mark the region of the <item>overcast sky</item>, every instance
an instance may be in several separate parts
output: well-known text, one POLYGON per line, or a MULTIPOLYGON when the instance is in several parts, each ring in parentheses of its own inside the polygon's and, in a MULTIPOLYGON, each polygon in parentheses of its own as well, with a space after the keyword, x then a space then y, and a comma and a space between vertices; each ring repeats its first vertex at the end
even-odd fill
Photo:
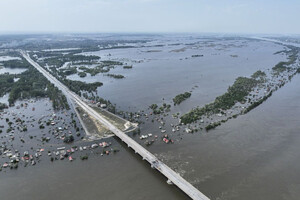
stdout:
POLYGON ((207 32, 238 33, 284 33, 300 34, 300 28, 299 24, 300 14, 300 0, 0 0, 0 32, 106 32, 207 32))

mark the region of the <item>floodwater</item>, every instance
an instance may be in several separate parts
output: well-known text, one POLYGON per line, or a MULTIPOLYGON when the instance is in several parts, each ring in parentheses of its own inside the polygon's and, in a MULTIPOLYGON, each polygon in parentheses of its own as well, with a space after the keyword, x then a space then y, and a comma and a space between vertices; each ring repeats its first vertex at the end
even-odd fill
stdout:
MULTIPOLYGON (((6 74, 4 73, 15 74, 19 74, 27 70, 23 68, 7 68, 5 67, 0 63, 0 74, 6 74)), ((18 60, 22 60, 21 59, 20 57, 4 56, 0 56, 0 62, 2 61, 18 60)))
POLYGON ((268 101, 249 113, 229 121, 207 134, 201 135, 189 135, 182 140, 179 146, 167 146, 169 147, 162 156, 169 165, 183 164, 184 176, 203 192, 213 199, 241 199, 245 200, 260 199, 284 200, 299 199, 300 193, 300 158, 299 153, 300 148, 299 121, 300 103, 299 105, 300 77, 298 74, 291 82, 275 93, 268 101))
POLYGON ((124 69, 121 67, 117 67, 108 72, 114 74, 122 74, 127 78, 119 80, 107 77, 102 74, 81 78, 76 75, 69 76, 70 79, 91 82, 99 81, 105 84, 98 89, 98 95, 109 100, 117 105, 122 110, 129 110, 129 107, 135 110, 145 109, 154 103, 162 103, 163 97, 166 102, 171 102, 176 95, 188 91, 193 91, 191 98, 179 106, 179 111, 187 112, 192 107, 205 104, 213 101, 215 97, 221 95, 231 85, 238 76, 249 76, 259 69, 263 70, 271 68, 280 61, 286 59, 286 56, 280 54, 272 55, 278 51, 283 50, 282 46, 270 42, 241 40, 219 41, 204 41, 190 46, 184 45, 155 47, 106 50, 84 54, 91 55, 98 55, 104 60, 109 59, 116 60, 120 60, 128 64, 133 65, 133 69, 124 69), (173 52, 184 47, 188 47, 185 51, 173 52), (203 55, 203 57, 192 58, 191 55, 203 55), (196 85, 197 89, 193 90, 196 85))
POLYGON ((8 68, 2 67, 4 68, 0 68, 0 74, 4 74, 6 73, 13 74, 20 74, 27 70, 28 69, 22 68, 8 68))
POLYGON ((8 105, 10 103, 8 101, 9 97, 9 93, 6 94, 1 97, 0 98, 0 103, 3 103, 8 105))
MULTIPOLYGON (((192 134, 184 134, 172 144, 156 143, 148 148, 167 164, 182 175, 202 192, 212 199, 261 200, 293 200, 299 199, 300 193, 300 149, 299 120, 300 106, 299 102, 300 94, 300 76, 298 75, 261 105, 247 114, 231 120, 208 133, 203 132, 192 134)), ((110 73, 120 73, 127 77, 123 80, 107 79, 97 93, 101 96, 108 99, 125 109, 144 109, 153 103, 161 103, 164 97, 168 102, 179 93, 192 90, 192 97, 180 105, 173 108, 171 112, 186 111, 198 105, 202 105, 210 102, 217 96, 225 92, 227 88, 239 76, 249 76, 259 69, 268 69, 281 60, 285 60, 285 56, 272 54, 284 48, 282 46, 268 42, 261 42, 253 41, 249 42, 237 41, 245 45, 244 47, 230 47, 225 50, 208 50, 203 46, 203 53, 197 50, 189 49, 183 52, 170 52, 169 49, 162 52, 151 52, 136 54, 139 49, 114 50, 98 52, 103 56, 109 53, 115 58, 127 58, 128 62, 135 60, 144 60, 140 63, 133 63, 133 69, 124 69, 116 68, 110 73), (192 54, 203 54, 205 57, 189 58, 192 54), (239 55, 234 57, 229 55, 239 55)), ((120 152, 114 155, 106 156, 95 155, 90 157, 88 161, 82 161, 78 160, 74 162, 62 161, 52 163, 46 161, 41 163, 37 166, 0 173, 0 195, 6 199, 104 199, 108 200, 129 199, 162 199, 190 199, 177 188, 166 184, 166 179, 152 168, 137 155, 116 139, 110 139, 119 146, 120 152)), ((158 128, 149 122, 141 126, 142 133, 153 133, 158 128)), ((180 49, 181 47, 167 46, 171 49, 180 49)), ((99 80, 104 80, 100 73, 99 80)))
POLYGON ((5 56, 0 56, 0 62, 3 61, 16 60, 21 60, 21 58, 19 57, 5 56))

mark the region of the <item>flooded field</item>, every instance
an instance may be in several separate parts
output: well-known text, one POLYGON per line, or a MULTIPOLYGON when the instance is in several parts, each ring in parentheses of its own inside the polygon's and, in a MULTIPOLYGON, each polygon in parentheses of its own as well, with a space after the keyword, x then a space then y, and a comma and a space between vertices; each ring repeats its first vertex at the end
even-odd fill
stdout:
POLYGON ((7 68, 3 67, 2 69, 0 66, 0 74, 6 74, 4 73, 15 74, 19 74, 25 71, 26 71, 26 69, 16 68, 7 68))
POLYGON ((20 58, 19 57, 5 56, 0 56, 0 62, 3 61, 16 60, 20 60, 20 58))
MULTIPOLYGON (((236 39, 170 37, 169 39, 156 37, 152 41, 142 44, 137 43, 134 48, 112 49, 81 53, 79 54, 100 56, 102 60, 120 61, 133 68, 127 69, 121 66, 110 69, 109 73, 125 75, 122 80, 106 76, 104 72, 82 78, 77 74, 67 75, 68 79, 89 82, 101 81, 104 85, 97 88, 97 94, 117 105, 117 109, 132 112, 142 111, 148 115, 141 118, 140 133, 130 133, 132 137, 210 198, 215 200, 248 199, 296 200, 300 195, 300 158, 298 154, 300 149, 299 120, 300 76, 296 75, 285 85, 276 91, 267 101, 248 113, 231 120, 208 132, 202 130, 196 133, 188 133, 182 128, 175 132, 172 125, 178 123, 178 119, 171 117, 175 113, 183 114, 194 108, 211 102, 218 96, 224 93, 238 76, 250 76, 258 70, 272 69, 278 62, 287 60, 287 55, 275 52, 285 50, 285 46, 271 42, 240 38, 236 39), (150 114, 150 104, 172 104, 170 112, 166 113, 163 120, 150 114), (177 95, 191 90, 192 96, 179 105, 173 106, 172 99, 177 95), (147 135, 148 139, 154 141, 149 146, 145 144, 142 135, 147 135), (173 142, 166 144, 162 139, 166 133, 173 142)), ((83 133, 80 125, 80 136, 75 138, 75 143, 66 145, 60 137, 51 136, 51 140, 44 146, 46 151, 55 152, 57 147, 89 146, 94 143, 106 142, 119 151, 105 156, 100 148, 89 149, 87 161, 79 158, 87 153, 79 151, 74 153, 74 161, 70 162, 66 159, 52 162, 46 152, 42 155, 39 164, 25 167, 21 164, 17 170, 4 169, 0 174, 0 194, 7 199, 42 199, 46 200, 62 198, 67 199, 105 199, 109 200, 124 199, 190 199, 177 188, 166 183, 167 179, 154 170, 136 154, 115 137, 97 140, 92 142, 81 140, 83 133)), ((58 121, 54 127, 50 126, 43 130, 38 129, 38 123, 24 137, 31 142, 29 135, 35 136, 30 145, 15 143, 16 147, 23 151, 31 147, 40 148, 41 142, 34 142, 55 127, 71 124, 70 113, 60 112, 55 114, 65 120, 58 121)), ((38 122, 38 116, 50 119, 54 113, 47 99, 41 99, 34 104, 30 103, 28 108, 10 108, 9 112, 27 116, 34 115, 38 122)), ((2 132, 2 142, 10 139, 7 133, 2 132)), ((8 115, 4 113, 1 120, 1 125, 7 126, 4 120, 8 115)), ((70 132, 76 132, 75 127, 70 127, 70 132)), ((1 100, 7 101, 7 96, 1 100)))

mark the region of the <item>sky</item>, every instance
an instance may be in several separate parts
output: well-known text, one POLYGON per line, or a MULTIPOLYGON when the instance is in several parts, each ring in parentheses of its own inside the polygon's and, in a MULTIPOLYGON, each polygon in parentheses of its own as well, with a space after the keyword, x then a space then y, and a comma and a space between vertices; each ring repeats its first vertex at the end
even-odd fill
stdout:
POLYGON ((85 33, 106 32, 161 33, 165 32, 170 33, 179 33, 183 32, 198 33, 247 33, 254 34, 258 33, 267 34, 300 34, 300 28, 298 20, 300 19, 300 0, 0 0, 0 33, 11 33, 34 32, 40 33, 47 32, 80 32, 85 33))

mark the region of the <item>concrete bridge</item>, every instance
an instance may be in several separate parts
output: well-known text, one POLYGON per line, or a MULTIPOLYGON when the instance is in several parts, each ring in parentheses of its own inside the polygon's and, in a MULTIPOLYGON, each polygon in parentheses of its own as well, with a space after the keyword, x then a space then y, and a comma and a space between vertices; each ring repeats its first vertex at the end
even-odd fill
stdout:
POLYGON ((37 63, 31 59, 27 52, 21 51, 21 53, 26 60, 32 65, 40 72, 51 82, 59 88, 67 97, 71 99, 76 103, 90 115, 101 122, 105 126, 112 132, 121 140, 129 146, 133 151, 141 156, 143 160, 146 160, 151 166, 153 168, 157 170, 162 174, 170 181, 179 188, 191 198, 195 200, 208 200, 210 199, 203 194, 197 189, 165 164, 159 160, 151 153, 131 138, 125 133, 120 130, 108 121, 102 116, 88 105, 76 94, 70 90, 47 71, 37 63))

